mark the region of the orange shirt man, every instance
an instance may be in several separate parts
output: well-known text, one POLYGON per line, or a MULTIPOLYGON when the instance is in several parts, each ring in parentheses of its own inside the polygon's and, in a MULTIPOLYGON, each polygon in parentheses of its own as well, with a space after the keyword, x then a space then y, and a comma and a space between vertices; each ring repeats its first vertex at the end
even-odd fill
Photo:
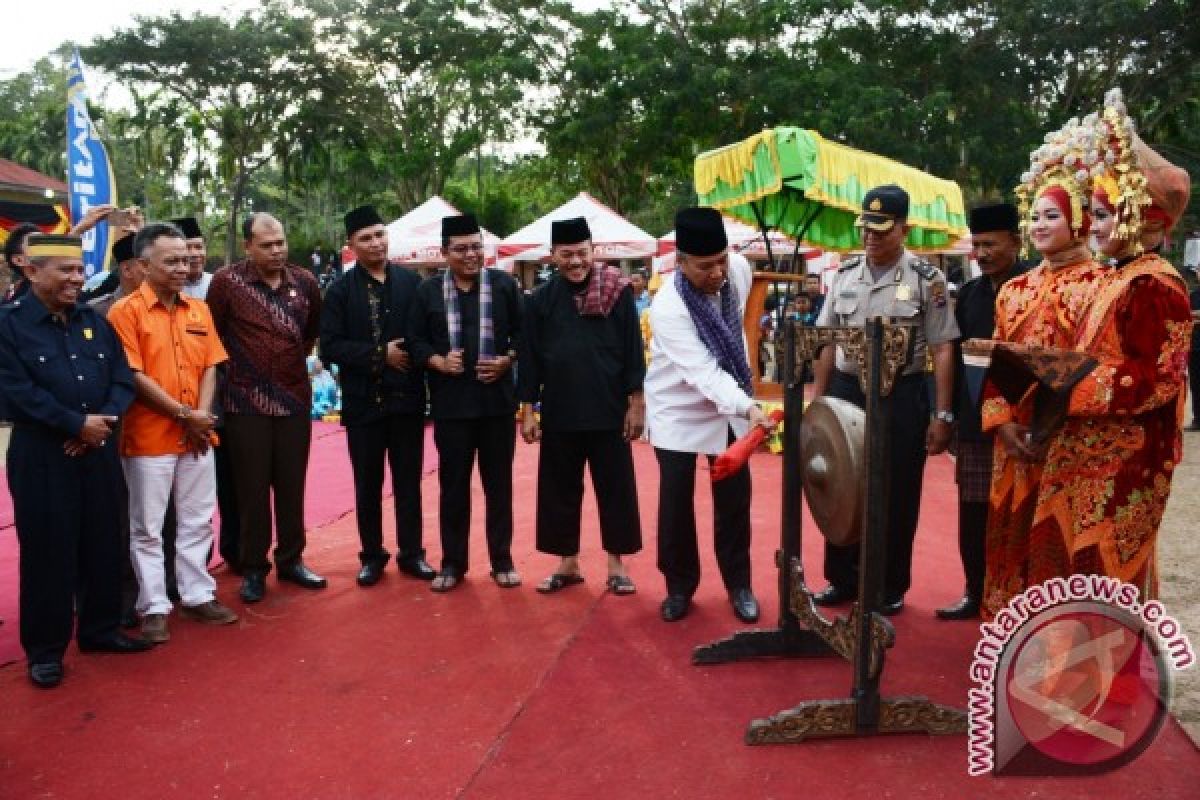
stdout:
POLYGON ((210 412, 216 385, 216 365, 228 359, 205 302, 181 294, 189 272, 186 242, 175 226, 153 223, 138 233, 133 249, 146 268, 142 287, 113 305, 108 318, 120 338, 134 376, 137 397, 123 424, 121 451, 129 489, 131 550, 140 588, 137 609, 143 618, 142 634, 158 644, 169 640, 166 622, 172 608, 164 580, 162 526, 169 498, 174 497, 177 518, 176 577, 185 616, 218 625, 237 621, 235 613, 215 601, 215 583, 205 567, 214 536, 211 521, 215 505, 215 476, 212 453, 214 415, 210 412))

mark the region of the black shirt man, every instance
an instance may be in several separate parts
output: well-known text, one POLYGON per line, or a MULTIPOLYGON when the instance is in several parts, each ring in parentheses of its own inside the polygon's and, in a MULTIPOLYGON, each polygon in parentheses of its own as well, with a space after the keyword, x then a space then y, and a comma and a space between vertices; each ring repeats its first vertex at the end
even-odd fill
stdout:
POLYGON ((387 263, 388 231, 374 207, 364 206, 345 214, 347 241, 358 262, 330 286, 325 295, 321 324, 321 352, 325 361, 339 365, 342 394, 342 414, 353 471, 362 568, 357 579, 360 586, 372 586, 380 580, 390 555, 383 545, 381 498, 385 456, 390 467, 395 511, 397 562, 401 572, 429 581, 436 575, 425 559, 422 537, 421 477, 424 447, 425 384, 423 370, 413 363, 405 339, 420 279, 409 269, 387 263))

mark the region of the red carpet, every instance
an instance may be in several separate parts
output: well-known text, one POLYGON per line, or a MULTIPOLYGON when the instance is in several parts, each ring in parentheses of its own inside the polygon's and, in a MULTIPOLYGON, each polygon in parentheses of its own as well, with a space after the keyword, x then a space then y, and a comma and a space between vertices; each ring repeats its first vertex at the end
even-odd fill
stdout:
MULTIPOLYGON (((350 468, 344 429, 338 424, 314 422, 312 447, 308 469, 305 515, 309 530, 323 527, 353 511, 354 504, 353 481, 350 468)), ((0 619, 5 621, 0 627, 0 666, 23 657, 18 640, 17 617, 18 548, 13 521, 13 508, 6 481, 0 495, 0 619)), ((427 475, 437 469, 437 455, 430 426, 426 432, 423 473, 427 475)), ((385 494, 390 497, 390 477, 385 477, 385 494)), ((214 560, 219 564, 219 556, 214 554, 214 560)), ((219 514, 215 520, 219 530, 219 514)), ((385 467, 385 476, 391 475, 385 467)), ((0 463, 0 476, 4 472, 0 463)))
MULTIPOLYGON (((711 558, 707 486, 698 490, 705 573, 691 618, 670 626, 656 618, 663 587, 653 562, 657 472, 650 448, 635 448, 647 549, 630 563, 640 593, 622 599, 601 592, 604 571, 590 495, 585 514, 584 585, 547 598, 531 588, 555 560, 532 552, 536 448, 518 445, 514 556, 527 584, 519 590, 500 590, 487 578, 481 497, 477 498, 471 572, 463 588, 443 597, 393 572, 370 591, 353 586, 357 547, 351 516, 312 532, 307 560, 330 577, 331 588, 318 594, 270 583, 268 599, 230 629, 207 628, 172 618, 172 641, 152 654, 128 657, 67 654, 68 682, 51 693, 30 688, 19 664, 0 670, 0 691, 6 711, 0 724, 0 798, 178 797, 291 798, 788 798, 809 796, 957 798, 972 797, 1184 798, 1193 796, 1197 751, 1173 723, 1141 759, 1114 774, 1084 779, 968 779, 965 737, 890 737, 751 749, 740 742, 747 722, 807 699, 845 695, 850 683, 849 665, 834 658, 696 668, 688 664, 692 647, 736 629, 711 558)), ((941 457, 930 462, 910 608, 897 618, 898 644, 889 654, 886 693, 924 693, 941 702, 963 703, 973 626, 938 623, 930 611, 960 592, 950 463, 941 457)), ((779 458, 760 454, 752 462, 756 484, 755 584, 767 621, 777 614, 772 559, 777 543, 779 458)), ((436 479, 426 479, 426 543, 436 558, 436 479)), ((806 564, 819 565, 820 543, 813 533, 805 544, 806 564)), ((237 582, 219 572, 220 597, 233 601, 237 582)), ((810 583, 822 585, 817 565, 810 583)))

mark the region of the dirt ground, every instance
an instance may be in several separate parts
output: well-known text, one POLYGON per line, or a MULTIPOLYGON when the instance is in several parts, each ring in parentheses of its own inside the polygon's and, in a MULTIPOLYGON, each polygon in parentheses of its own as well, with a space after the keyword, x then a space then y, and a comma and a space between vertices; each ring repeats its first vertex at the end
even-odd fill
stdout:
MULTIPOLYGON (((1196 570, 1200 562, 1200 538, 1196 536, 1200 517, 1200 432, 1185 431, 1183 461, 1175 473, 1169 502, 1159 536, 1160 595, 1168 613, 1178 621, 1191 642, 1193 652, 1200 654, 1200 582, 1196 578, 1196 570)), ((1195 742, 1200 746, 1200 665, 1176 674, 1172 711, 1195 742)))

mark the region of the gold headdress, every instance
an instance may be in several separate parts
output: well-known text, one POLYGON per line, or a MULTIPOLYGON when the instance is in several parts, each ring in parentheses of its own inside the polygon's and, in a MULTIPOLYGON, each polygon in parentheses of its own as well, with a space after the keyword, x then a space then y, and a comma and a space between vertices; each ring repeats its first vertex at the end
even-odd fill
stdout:
POLYGON ((1046 134, 1044 144, 1031 153, 1029 170, 1022 174, 1020 184, 1015 188, 1023 236, 1027 235, 1030 209, 1039 195, 1049 187, 1060 187, 1069 198, 1071 228, 1077 237, 1083 231, 1090 198, 1092 180, 1104 171, 1102 147, 1103 141, 1093 115, 1083 121, 1072 117, 1061 130, 1046 134))
POLYGON ((1187 205, 1190 192, 1190 179, 1186 171, 1170 163, 1141 140, 1127 111, 1121 90, 1115 88, 1106 93, 1103 110, 1096 122, 1099 135, 1103 138, 1105 173, 1096 180, 1096 187, 1103 191, 1113 208, 1116 219, 1112 235, 1114 239, 1131 242, 1135 253, 1140 253, 1142 249, 1139 238, 1143 230, 1157 224, 1169 229, 1177 222, 1187 205))

